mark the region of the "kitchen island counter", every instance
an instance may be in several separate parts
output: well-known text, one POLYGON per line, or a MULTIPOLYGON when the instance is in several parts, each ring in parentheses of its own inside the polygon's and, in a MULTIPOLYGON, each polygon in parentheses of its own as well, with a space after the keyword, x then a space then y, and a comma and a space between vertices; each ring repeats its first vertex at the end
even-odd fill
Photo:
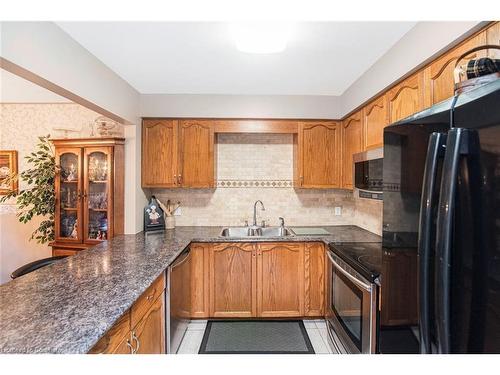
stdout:
POLYGON ((178 227, 173 230, 119 236, 12 281, 0 286, 0 353, 87 353, 93 346, 191 242, 303 242, 320 241, 326 244, 350 242, 381 242, 381 237, 355 226, 324 226, 329 235, 275 237, 269 238, 220 238, 221 227, 178 227))

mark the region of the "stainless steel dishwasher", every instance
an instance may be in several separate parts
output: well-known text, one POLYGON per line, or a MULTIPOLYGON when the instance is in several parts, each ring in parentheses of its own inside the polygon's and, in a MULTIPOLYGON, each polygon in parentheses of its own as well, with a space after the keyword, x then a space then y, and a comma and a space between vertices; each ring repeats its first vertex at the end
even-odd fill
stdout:
POLYGON ((167 323, 166 327, 167 347, 167 353, 172 354, 176 354, 178 350, 188 326, 190 320, 191 300, 191 261, 190 250, 188 247, 174 262, 168 269, 167 276, 167 287, 166 302, 167 308, 166 317, 167 323))

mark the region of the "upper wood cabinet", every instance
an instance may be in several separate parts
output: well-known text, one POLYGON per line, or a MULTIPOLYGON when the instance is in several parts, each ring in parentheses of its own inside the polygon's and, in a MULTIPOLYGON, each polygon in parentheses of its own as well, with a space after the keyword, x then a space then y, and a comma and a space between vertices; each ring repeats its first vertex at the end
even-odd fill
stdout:
POLYGON ((332 121, 311 121, 309 122, 300 122, 298 128, 298 138, 295 150, 295 186, 305 188, 340 188, 340 126, 338 122, 332 121))
MULTIPOLYGON (((425 107, 428 107, 451 97, 454 95, 454 69, 458 58, 469 49, 485 44, 486 40, 485 32, 483 32, 463 43, 433 62, 424 70, 425 79, 425 107)), ((465 62, 485 55, 485 51, 479 51, 468 54, 463 61, 465 62)))
POLYGON ((258 245, 257 276, 257 316, 262 317, 299 317, 304 315, 304 243, 264 243, 258 245))
POLYGON ((363 108, 362 112, 364 133, 365 134, 364 139, 365 151, 383 146, 383 133, 384 127, 388 125, 386 96, 384 95, 375 100, 363 108))
POLYGON ((209 264, 210 270, 209 275, 210 317, 249 317, 256 316, 256 249, 255 244, 249 243, 221 243, 212 245, 209 258, 209 264))
POLYGON ((160 119, 144 119, 143 123, 142 140, 142 187, 188 187, 192 188, 213 187, 215 183, 214 140, 214 130, 212 121, 204 120, 184 120, 160 119))
POLYGON ((178 121, 165 119, 149 119, 143 120, 142 135, 142 187, 176 187, 178 184, 177 170, 178 156, 178 121))
POLYGON ((353 189, 353 154, 363 151, 363 128, 361 116, 361 112, 357 112, 342 122, 342 182, 341 187, 345 189, 353 189))
POLYGON ((324 315, 325 293, 325 248, 323 243, 315 242, 310 243, 305 243, 304 254, 304 285, 305 289, 304 298, 304 316, 310 316, 319 317, 324 315))
POLYGON ((179 183, 184 187, 214 187, 214 129, 212 125, 212 121, 196 120, 182 120, 180 123, 180 158, 179 183))
POLYGON ((387 92, 387 99, 389 115, 389 125, 422 110, 424 106, 423 77, 423 72, 419 72, 409 77, 394 87, 387 92))

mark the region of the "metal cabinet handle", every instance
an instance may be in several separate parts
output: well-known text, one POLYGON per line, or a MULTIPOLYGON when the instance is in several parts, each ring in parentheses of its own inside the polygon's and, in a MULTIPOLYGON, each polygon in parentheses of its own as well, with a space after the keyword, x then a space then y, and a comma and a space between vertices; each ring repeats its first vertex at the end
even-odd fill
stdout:
POLYGON ((126 344, 130 349, 131 350, 131 354, 135 354, 135 350, 133 346, 131 344, 129 339, 127 339, 126 344))
POLYGON ((174 185, 177 185, 178 183, 178 179, 176 174, 174 174, 173 177, 174 181, 174 185))
POLYGON ((182 176, 180 173, 178 176, 178 184, 181 185, 182 183, 182 176))
POLYGON ((135 353, 137 353, 140 347, 140 342, 135 333, 135 331, 132 331, 132 339, 136 341, 137 344, 135 349, 135 353))

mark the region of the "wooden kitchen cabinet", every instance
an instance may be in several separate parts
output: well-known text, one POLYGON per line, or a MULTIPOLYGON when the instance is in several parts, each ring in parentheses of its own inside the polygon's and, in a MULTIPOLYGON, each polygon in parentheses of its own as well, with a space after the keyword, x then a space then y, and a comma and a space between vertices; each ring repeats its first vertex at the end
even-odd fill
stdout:
POLYGON ((256 290, 257 286, 256 265, 256 245, 252 243, 218 243, 211 245, 209 260, 209 304, 211 317, 251 317, 256 316, 256 290))
POLYGON ((300 317, 304 315, 304 243, 288 243, 279 242, 275 243, 264 243, 258 244, 257 257, 257 317, 300 317))
POLYGON ((55 240, 51 244, 53 251, 53 256, 60 255, 72 255, 91 246, 112 238, 116 235, 123 234, 124 228, 124 138, 83 138, 81 139, 55 139, 51 140, 55 147, 55 161, 58 166, 55 178, 55 240))
POLYGON ((178 173, 177 168, 178 160, 178 121, 169 119, 144 119, 142 126, 142 187, 176 187, 178 183, 178 173))
POLYGON ((209 318, 209 264, 210 244, 206 243, 196 243, 190 245, 191 253, 191 318, 209 318))
MULTIPOLYGON (((425 89, 425 107, 428 107, 451 97, 454 95, 454 71, 456 62, 459 57, 468 50, 486 43, 486 33, 483 32, 468 40, 431 63, 424 71, 425 89)), ((484 56, 486 51, 480 51, 472 53, 462 60, 465 64, 469 60, 484 56)))
POLYGON ((323 243, 315 242, 305 243, 304 252, 304 316, 313 317, 320 317, 324 316, 325 293, 325 273, 326 269, 325 258, 325 248, 323 243))
POLYGON ((200 188, 214 187, 215 176, 214 159, 214 131, 213 122, 208 120, 180 120, 180 158, 178 179, 181 186, 189 188, 193 187, 200 188))
POLYGON ((418 323, 418 305, 417 301, 413 296, 417 295, 418 289, 417 272, 417 256, 414 250, 405 251, 401 249, 397 251, 384 250, 382 257, 382 275, 391 277, 381 277, 380 321, 382 326, 393 326, 414 325, 418 323))
POLYGON ((373 148, 383 147, 383 131, 385 127, 388 124, 386 96, 384 95, 365 106, 362 112, 364 135, 364 146, 365 150, 375 149, 373 148))
POLYGON ((165 296, 163 291, 162 293, 155 301, 132 331, 132 338, 136 343, 136 354, 160 354, 165 353, 165 313, 164 302, 165 296))
POLYGON ((336 188, 340 187, 340 144, 341 136, 340 123, 335 121, 310 121, 308 122, 300 122, 298 126, 298 135, 296 138, 294 148, 294 183, 296 187, 305 188, 336 188))
POLYGON ((387 100, 389 116, 389 124, 396 122, 424 109, 424 97, 423 72, 419 72, 407 78, 387 92, 387 100))
POLYGON ((144 119, 142 134, 142 187, 168 188, 179 187, 194 188, 213 187, 215 183, 214 138, 214 128, 213 121, 205 120, 144 119))
POLYGON ((342 122, 342 167, 341 171, 342 181, 341 187, 345 189, 353 189, 353 154, 363 151, 363 127, 362 123, 361 112, 357 112, 342 122))
POLYGON ((94 346, 88 353, 92 354, 158 354, 165 353, 165 273, 162 273, 153 283, 107 332, 94 346))

